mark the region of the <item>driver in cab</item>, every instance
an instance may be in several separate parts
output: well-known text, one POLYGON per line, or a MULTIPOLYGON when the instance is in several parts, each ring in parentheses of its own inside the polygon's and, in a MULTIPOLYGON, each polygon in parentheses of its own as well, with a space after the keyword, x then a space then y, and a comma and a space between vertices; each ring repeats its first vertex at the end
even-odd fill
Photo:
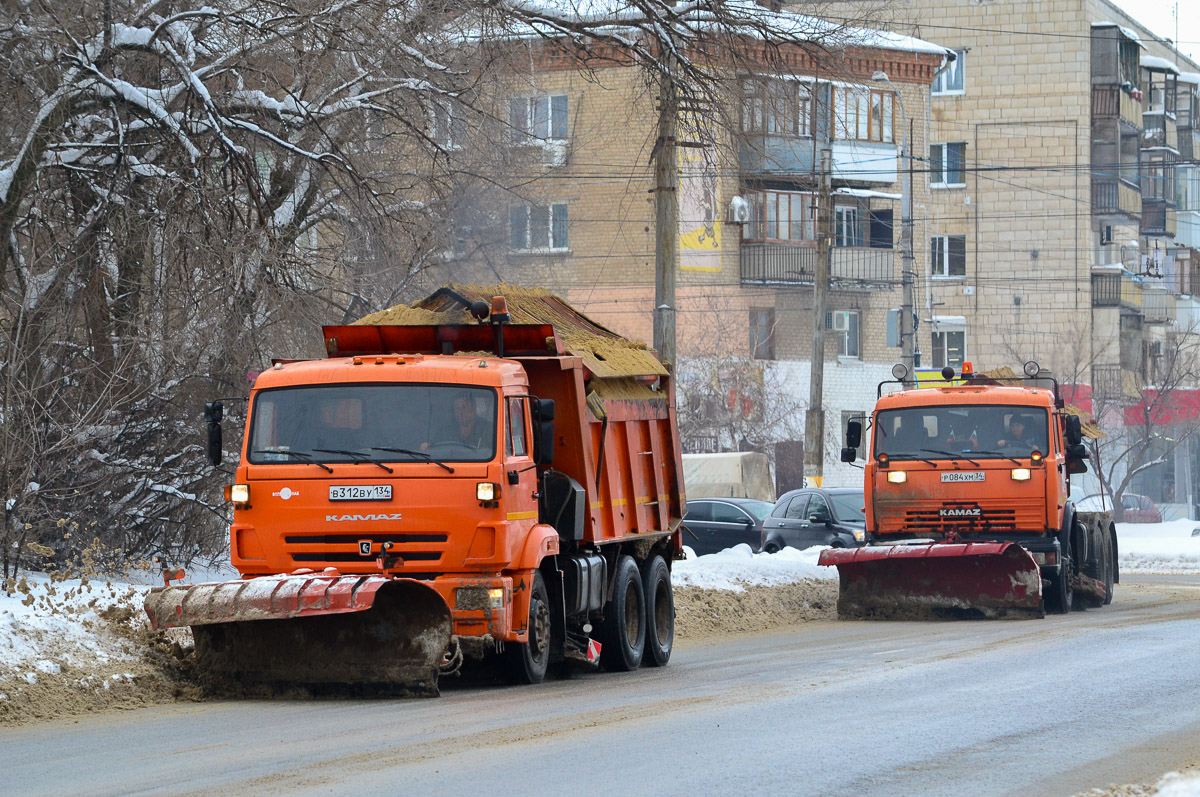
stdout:
POLYGON ((999 448, 1005 448, 1027 453, 1034 447, 1032 436, 1029 432, 1029 419, 1023 416, 1017 415, 1012 417, 1009 423, 1009 430, 1007 435, 997 440, 995 445, 999 448))
POLYGON ((429 449, 431 445, 441 442, 455 443, 474 448, 489 448, 489 436, 486 423, 480 423, 477 416, 473 400, 469 395, 461 394, 453 401, 453 430, 449 432, 445 438, 436 441, 423 443, 420 447, 422 451, 429 449))

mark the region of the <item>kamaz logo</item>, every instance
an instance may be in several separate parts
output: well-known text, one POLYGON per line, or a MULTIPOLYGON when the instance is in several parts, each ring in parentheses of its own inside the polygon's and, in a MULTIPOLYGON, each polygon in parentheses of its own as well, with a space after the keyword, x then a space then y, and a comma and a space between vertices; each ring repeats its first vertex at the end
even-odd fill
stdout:
POLYGON ((390 520, 401 520, 402 516, 400 512, 392 514, 357 514, 335 515, 327 515, 325 519, 328 522, 359 521, 390 520))
POLYGON ((945 507, 939 509, 939 517, 982 517, 982 511, 980 507, 945 507))

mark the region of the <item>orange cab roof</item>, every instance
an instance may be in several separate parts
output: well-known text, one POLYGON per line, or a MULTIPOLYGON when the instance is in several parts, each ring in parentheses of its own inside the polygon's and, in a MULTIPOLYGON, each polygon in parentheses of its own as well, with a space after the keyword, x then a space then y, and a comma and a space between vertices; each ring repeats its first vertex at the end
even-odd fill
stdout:
POLYGON ((518 363, 490 356, 440 355, 433 356, 373 355, 358 357, 346 357, 281 363, 261 373, 254 384, 255 389, 261 389, 332 383, 442 383, 487 386, 497 388, 510 385, 527 386, 525 371, 518 363))
POLYGON ((875 409, 893 409, 917 406, 965 404, 991 405, 1038 406, 1053 410, 1054 400, 1053 392, 1049 389, 1012 386, 1000 386, 993 384, 963 384, 895 390, 883 393, 875 409))

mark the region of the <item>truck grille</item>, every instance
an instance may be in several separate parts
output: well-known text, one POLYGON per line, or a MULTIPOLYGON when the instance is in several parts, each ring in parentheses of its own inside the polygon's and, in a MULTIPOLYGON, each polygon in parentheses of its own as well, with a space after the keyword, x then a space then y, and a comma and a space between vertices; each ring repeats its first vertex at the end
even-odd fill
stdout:
POLYGON ((902 533, 935 534, 951 530, 958 532, 1043 533, 1046 526, 1045 509, 1038 499, 1010 499, 1002 503, 993 501, 960 501, 948 502, 920 499, 877 503, 876 515, 879 531, 886 534, 902 533), (961 512, 949 513, 942 510, 964 510, 978 510, 979 514, 974 516, 961 512))
POLYGON ((284 538, 287 555, 296 563, 326 562, 331 563, 371 563, 379 553, 380 543, 391 542, 394 546, 389 553, 400 558, 403 562, 436 562, 440 560, 445 550, 448 535, 443 533, 362 532, 352 533, 302 535, 289 535, 284 538), (372 552, 369 556, 362 555, 358 548, 359 541, 370 540, 372 552))
POLYGON ((904 524, 907 530, 922 531, 939 531, 951 528, 960 529, 1004 531, 1017 531, 1016 511, 1011 509, 983 509, 978 517, 942 517, 939 513, 939 509, 923 510, 909 510, 905 512, 904 524))

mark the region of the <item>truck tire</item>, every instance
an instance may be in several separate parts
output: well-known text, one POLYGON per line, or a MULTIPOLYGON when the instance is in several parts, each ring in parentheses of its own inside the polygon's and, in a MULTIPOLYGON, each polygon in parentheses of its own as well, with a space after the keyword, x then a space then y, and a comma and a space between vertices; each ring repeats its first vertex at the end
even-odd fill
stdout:
POLYGON ((641 665, 646 641, 646 616, 644 595, 641 576, 635 561, 629 555, 621 555, 617 561, 613 594, 611 599, 604 608, 604 619, 602 630, 601 662, 606 669, 612 671, 634 671, 641 665))
POLYGON ((547 672, 551 651, 551 615, 547 590, 541 573, 535 570, 532 581, 528 623, 528 643, 506 643, 504 651, 504 667, 507 680, 516 684, 537 684, 543 681, 547 672))
POLYGON ((673 649, 675 613, 670 571, 662 556, 655 555, 642 563, 641 571, 643 591, 646 598, 646 641, 643 662, 649 666, 664 666, 668 663, 673 649))
POLYGON ((1094 556, 1086 563, 1084 570, 1085 574, 1103 583, 1105 587, 1105 594, 1101 599, 1090 595, 1085 599, 1085 603, 1088 608, 1099 608, 1110 602, 1113 587, 1112 576, 1112 546, 1107 530, 1102 526, 1096 526, 1095 531, 1092 535, 1092 544, 1094 556))
POLYGON ((1065 535, 1066 539, 1062 540, 1060 551, 1060 562, 1058 574, 1051 579, 1049 590, 1044 597, 1045 609, 1047 613, 1058 614, 1066 614, 1071 611, 1073 600, 1073 590, 1070 580, 1071 569, 1072 565, 1069 535, 1065 535))
POLYGON ((1111 604, 1114 594, 1117 566, 1113 532, 1110 526, 1101 525, 1106 565, 1104 579, 1106 590, 1103 605, 1111 604))

